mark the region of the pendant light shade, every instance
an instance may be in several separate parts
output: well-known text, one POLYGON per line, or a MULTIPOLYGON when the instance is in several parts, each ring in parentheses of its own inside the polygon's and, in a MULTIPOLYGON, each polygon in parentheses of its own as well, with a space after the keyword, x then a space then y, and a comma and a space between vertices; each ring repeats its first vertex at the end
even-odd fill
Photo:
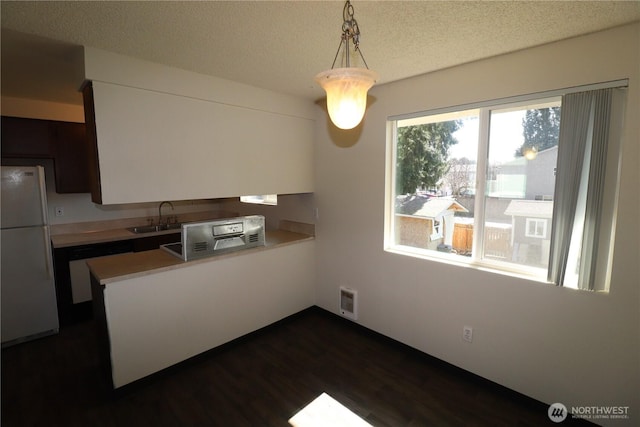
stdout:
POLYGON ((349 0, 346 0, 343 12, 343 22, 341 40, 333 66, 342 50, 344 56, 343 63, 347 66, 342 68, 332 68, 316 75, 315 80, 326 92, 327 98, 327 109, 331 120, 339 129, 352 129, 360 123, 365 113, 367 100, 367 92, 375 83, 378 78, 378 74, 368 68, 350 67, 350 49, 349 40, 353 42, 355 52, 359 53, 365 66, 366 62, 359 48, 359 39, 360 33, 357 22, 353 16, 353 8, 349 0))
POLYGON ((377 73, 368 69, 351 67, 352 68, 340 68, 328 70, 320 73, 315 78, 318 84, 326 91, 327 97, 327 107, 328 113, 332 121, 338 128, 345 129, 351 129, 358 125, 362 119, 366 110, 367 94, 368 90, 374 85, 377 78, 377 73))

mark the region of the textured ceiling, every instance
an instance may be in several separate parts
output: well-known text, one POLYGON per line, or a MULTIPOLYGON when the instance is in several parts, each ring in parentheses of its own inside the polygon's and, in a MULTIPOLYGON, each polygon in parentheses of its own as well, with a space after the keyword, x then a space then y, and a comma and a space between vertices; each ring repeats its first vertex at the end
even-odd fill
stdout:
MULTIPOLYGON (((85 45, 281 92, 316 99, 322 97, 322 90, 312 81, 315 74, 330 67, 339 42, 343 2, 325 1, 164 1, 110 2, 2 1, 0 10, 2 27, 1 54, 2 95, 81 104, 71 60, 76 47, 85 45)), ((380 84, 480 59, 608 28, 640 20, 640 1, 506 1, 364 1, 352 0, 361 32, 361 48, 369 66, 380 74, 380 84)))

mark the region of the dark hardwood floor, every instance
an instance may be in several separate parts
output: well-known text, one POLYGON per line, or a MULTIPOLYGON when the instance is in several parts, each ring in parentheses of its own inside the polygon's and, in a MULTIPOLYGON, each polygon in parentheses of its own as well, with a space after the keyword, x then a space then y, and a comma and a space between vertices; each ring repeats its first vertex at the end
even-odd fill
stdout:
MULTIPOLYGON (((508 390, 371 332, 318 308, 312 308, 290 318, 127 387, 116 393, 110 391, 99 361, 93 322, 87 321, 66 327, 58 335, 2 349, 2 426, 287 426, 289 418, 324 391, 374 426, 530 426, 553 425, 547 417, 547 406, 508 390)), ((590 425, 585 422, 568 418, 563 424, 590 425)))

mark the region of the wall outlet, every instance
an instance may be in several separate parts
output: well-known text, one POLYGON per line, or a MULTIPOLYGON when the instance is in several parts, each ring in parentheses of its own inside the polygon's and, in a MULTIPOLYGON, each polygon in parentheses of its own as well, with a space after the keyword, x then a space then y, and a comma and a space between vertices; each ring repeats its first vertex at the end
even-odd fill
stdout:
POLYGON ((463 333, 462 337, 464 341, 471 343, 473 338, 473 328, 469 326, 464 326, 463 329, 463 333))
POLYGON ((64 207, 58 206, 56 206, 55 209, 55 216, 58 217, 64 216, 64 207))

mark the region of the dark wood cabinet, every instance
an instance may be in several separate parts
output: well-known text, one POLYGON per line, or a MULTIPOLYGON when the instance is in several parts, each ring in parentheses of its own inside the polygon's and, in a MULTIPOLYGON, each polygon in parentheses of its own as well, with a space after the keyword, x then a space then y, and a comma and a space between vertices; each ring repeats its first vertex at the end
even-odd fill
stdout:
POLYGON ((1 116, 1 153, 2 157, 15 158, 52 158, 51 141, 51 122, 47 120, 41 120, 1 116))
POLYGON ((86 135, 86 126, 82 123, 58 122, 52 122, 52 150, 54 155, 56 192, 61 193, 89 193, 91 190, 89 176, 89 146, 86 135))
POLYGON ((1 154, 3 158, 13 158, 34 159, 49 158, 54 160, 55 189, 57 193, 87 193, 91 192, 90 179, 90 147, 84 123, 79 123, 10 117, 3 116, 1 120, 1 154))

